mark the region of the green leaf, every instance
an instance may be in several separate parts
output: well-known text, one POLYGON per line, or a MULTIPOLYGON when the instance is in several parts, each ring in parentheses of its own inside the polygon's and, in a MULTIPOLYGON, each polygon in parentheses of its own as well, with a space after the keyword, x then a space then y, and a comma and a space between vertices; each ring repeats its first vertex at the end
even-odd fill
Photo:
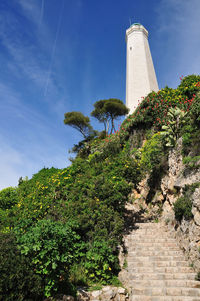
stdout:
POLYGON ((52 264, 52 269, 56 269, 57 265, 55 262, 53 263, 52 264))

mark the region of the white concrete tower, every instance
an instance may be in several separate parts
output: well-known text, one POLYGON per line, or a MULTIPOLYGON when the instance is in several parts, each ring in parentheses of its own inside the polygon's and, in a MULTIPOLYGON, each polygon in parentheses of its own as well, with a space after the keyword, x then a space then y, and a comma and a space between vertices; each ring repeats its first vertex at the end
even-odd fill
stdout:
POLYGON ((138 100, 141 100, 141 97, 145 96, 152 91, 158 91, 158 85, 150 50, 148 40, 148 32, 140 23, 135 23, 126 30, 127 55, 126 68, 126 105, 130 110, 129 114, 133 113, 136 108, 138 104, 138 100))

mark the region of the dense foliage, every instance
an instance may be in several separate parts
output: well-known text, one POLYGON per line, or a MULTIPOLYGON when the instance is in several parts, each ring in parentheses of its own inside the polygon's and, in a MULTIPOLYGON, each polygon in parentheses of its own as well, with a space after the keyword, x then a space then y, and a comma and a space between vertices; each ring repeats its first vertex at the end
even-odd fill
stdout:
POLYGON ((44 289, 41 276, 35 273, 32 265, 31 265, 29 257, 22 255, 18 248, 15 235, 12 233, 7 233, 5 234, 1 233, 0 236, 0 293, 0 300, 11 301, 17 300, 21 301, 26 300, 26 301, 33 300, 42 300, 44 289))
POLYGON ((79 158, 68 168, 62 170, 54 169, 43 169, 30 180, 22 182, 16 190, 18 199, 16 205, 9 210, 5 211, 6 217, 5 222, 2 226, 2 232, 14 231, 18 248, 23 256, 29 258, 29 262, 33 268, 35 276, 39 275, 42 279, 43 293, 48 296, 64 288, 73 293, 73 285, 79 283, 87 285, 99 281, 103 283, 112 282, 119 269, 118 256, 118 248, 122 235, 124 224, 123 216, 124 205, 131 190, 130 179, 134 180, 136 163, 129 165, 127 150, 122 153, 111 155, 98 162, 90 158, 86 160, 79 158), (73 273, 79 274, 79 278, 75 277, 73 273))
MULTIPOLYGON (((0 300, 42 300, 46 297, 51 296, 61 292, 75 294, 76 286, 80 285, 89 286, 97 282, 102 284, 115 282, 119 269, 118 254, 124 228, 125 205, 132 190, 148 174, 152 189, 156 189, 162 173, 166 170, 167 155, 170 147, 176 147, 177 139, 182 136, 184 161, 187 167, 188 162, 198 162, 199 157, 200 111, 200 77, 193 75, 182 79, 181 83, 177 89, 164 88, 156 93, 152 92, 139 104, 136 110, 132 115, 128 116, 119 129, 113 134, 90 139, 82 141, 77 147, 78 154, 69 167, 64 169, 44 168, 30 179, 21 180, 16 188, 6 188, 0 192, 0 229, 1 233, 0 248, 0 300)), ((185 195, 177 201, 174 207, 177 220, 191 217, 191 208, 190 199, 186 190, 185 195)), ((88 136, 89 120, 84 120, 84 134, 88 136)), ((147 197, 151 200, 151 194, 147 197)))
POLYGON ((183 190, 183 196, 178 199, 174 204, 174 208, 175 218, 180 222, 184 217, 186 220, 190 220, 193 216, 192 211, 192 204, 191 197, 197 187, 200 187, 200 183, 198 182, 191 185, 185 185, 185 186, 183 190))
POLYGON ((188 198, 184 196, 182 197, 181 197, 174 203, 174 207, 175 217, 178 221, 181 221, 183 217, 187 220, 191 219, 193 216, 192 211, 191 213, 192 207, 192 201, 188 198))

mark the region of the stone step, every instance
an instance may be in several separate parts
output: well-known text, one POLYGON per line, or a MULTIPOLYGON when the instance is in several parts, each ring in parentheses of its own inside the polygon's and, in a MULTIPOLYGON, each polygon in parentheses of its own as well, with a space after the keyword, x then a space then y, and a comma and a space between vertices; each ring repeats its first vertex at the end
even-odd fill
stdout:
POLYGON ((140 228, 160 228, 161 226, 161 224, 159 223, 152 223, 149 222, 145 223, 135 223, 134 225, 136 229, 137 227, 140 228))
POLYGON ((156 226, 143 227, 137 226, 133 228, 132 233, 136 232, 145 231, 155 231, 157 230, 159 232, 170 233, 172 232, 169 232, 167 228, 164 226, 158 225, 160 226, 154 227, 156 226))
POLYGON ((193 273, 148 273, 142 274, 140 273, 130 274, 129 277, 130 280, 163 280, 161 279, 168 280, 184 280, 182 279, 190 280, 194 280, 196 275, 193 271, 193 273))
POLYGON ((160 230, 164 231, 164 230, 166 231, 167 230, 163 225, 159 224, 155 225, 157 224, 147 223, 147 225, 141 224, 134 224, 134 230, 132 231, 145 230, 155 230, 162 231, 160 230))
POLYGON ((143 233, 147 233, 152 232, 158 234, 170 235, 171 233, 167 230, 166 230, 163 228, 147 228, 143 229, 145 228, 141 229, 143 228, 139 228, 137 229, 133 229, 131 233, 127 234, 130 235, 131 235, 143 233))
POLYGON ((148 238, 144 237, 143 238, 133 237, 134 238, 129 237, 128 240, 130 242, 132 242, 134 239, 134 243, 145 243, 143 244, 150 243, 157 243, 161 244, 166 243, 175 243, 177 244, 176 240, 171 238, 161 238, 157 237, 153 238, 152 236, 152 238, 148 238))
POLYGON ((167 248, 167 250, 164 246, 164 248, 160 247, 158 247, 155 249, 153 245, 150 247, 143 248, 143 247, 135 245, 136 246, 128 247, 127 246, 128 252, 129 253, 133 253, 133 254, 137 252, 139 252, 140 253, 135 255, 143 254, 145 254, 141 256, 148 256, 153 254, 162 252, 163 255, 165 253, 163 252, 170 251, 176 251, 181 252, 182 256, 183 254, 183 252, 179 249, 181 248, 175 247, 167 248))
POLYGON ((168 242, 170 243, 166 242, 161 243, 153 242, 136 242, 133 240, 132 242, 131 240, 130 247, 133 246, 133 247, 137 245, 137 246, 145 248, 147 247, 151 247, 154 246, 154 248, 159 247, 163 247, 167 248, 174 247, 178 247, 178 243, 174 241, 175 242, 168 242))
POLYGON ((197 298, 188 296, 156 296, 137 295, 133 295, 130 299, 130 301, 200 301, 198 297, 197 298))
POLYGON ((134 268, 129 266, 129 262, 128 265, 127 271, 130 273, 164 273, 192 273, 193 271, 189 266, 187 267, 155 267, 134 267, 134 268))
MULTIPOLYGON (((147 230, 141 230, 133 231, 130 235, 134 236, 138 235, 139 236, 144 236, 142 235, 149 236, 158 236, 162 237, 163 236, 165 237, 169 235, 168 233, 158 230, 154 229, 156 230, 152 230, 151 229, 147 230)), ((173 238, 172 235, 171 237, 173 238)))
POLYGON ((146 250, 140 249, 137 251, 136 250, 130 251, 128 253, 130 257, 135 257, 136 255, 140 257, 157 256, 184 256, 182 251, 179 249, 176 250, 172 249, 163 250, 161 249, 156 249, 156 251, 153 247, 150 249, 146 250), (140 251, 140 253, 138 254, 135 253, 140 251), (142 255, 143 254, 145 255, 142 255))
POLYGON ((200 297, 200 289, 196 288, 178 287, 157 287, 153 288, 151 287, 147 288, 140 286, 134 286, 134 287, 132 290, 132 294, 138 295, 157 296, 187 296, 200 297))
POLYGON ((165 252, 171 251, 175 251, 180 253, 181 251, 181 255, 184 256, 180 249, 178 248, 172 248, 168 249, 164 248, 156 248, 156 249, 153 247, 154 246, 143 249, 145 248, 135 246, 134 248, 127 248, 128 252, 128 253, 133 254, 130 256, 155 256, 153 255, 158 256, 156 255, 161 254, 160 256, 164 255, 167 256, 165 252))
POLYGON ((160 256, 156 255, 148 256, 136 256, 128 255, 128 257, 127 258, 132 261, 136 261, 140 262, 147 261, 170 261, 168 262, 175 261, 186 261, 184 256, 183 255, 179 256, 173 255, 175 256, 164 256, 166 255, 160 256))
POLYGON ((129 238, 143 238, 144 236, 148 239, 155 238, 153 237, 158 238, 168 238, 175 239, 175 237, 171 235, 173 234, 167 233, 165 233, 156 231, 154 235, 149 234, 145 232, 146 233, 141 233, 137 231, 138 232, 133 232, 128 235, 124 236, 124 239, 131 237, 129 238))
POLYGON ((170 280, 160 280, 148 279, 150 280, 145 279, 143 280, 134 280, 133 285, 134 283, 134 287, 140 286, 141 287, 179 287, 185 287, 196 288, 200 288, 200 283, 199 281, 183 279, 181 280, 174 279, 170 280))
POLYGON ((148 254, 143 256, 149 256, 148 253, 149 252, 159 253, 159 252, 161 253, 162 251, 162 255, 165 251, 177 251, 181 252, 182 256, 184 255, 180 248, 176 247, 169 247, 171 248, 161 247, 162 246, 154 248, 153 244, 151 247, 147 247, 143 248, 142 246, 135 245, 130 247, 127 247, 127 251, 130 253, 140 252, 139 255, 142 251, 143 254, 148 254))
POLYGON ((133 261, 128 261, 128 268, 141 267, 188 267, 189 265, 187 261, 170 261, 172 262, 166 261, 153 261, 155 262, 150 261, 150 263, 148 260, 143 262, 133 261))
POLYGON ((130 301, 200 301, 200 283, 194 280, 196 275, 190 266, 172 233, 168 232, 166 228, 160 224, 154 223, 137 223, 134 230, 124 238, 125 245, 127 248, 128 253, 126 257, 127 265, 126 271, 128 275, 127 279, 129 288, 131 291, 130 301))

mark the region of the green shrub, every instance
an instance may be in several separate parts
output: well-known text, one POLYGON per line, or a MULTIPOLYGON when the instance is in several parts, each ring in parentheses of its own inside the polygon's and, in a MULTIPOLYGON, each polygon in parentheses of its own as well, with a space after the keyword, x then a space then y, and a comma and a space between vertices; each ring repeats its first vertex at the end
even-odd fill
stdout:
POLYGON ((192 211, 191 213, 192 208, 192 204, 191 200, 187 197, 181 197, 174 203, 174 207, 175 217, 178 221, 181 221, 183 217, 187 220, 191 219, 193 216, 192 211))
POLYGON ((14 229, 17 235, 17 240, 22 254, 26 256, 30 261, 36 273, 42 276, 44 280, 44 295, 48 297, 54 292, 58 291, 60 286, 69 286, 68 283, 69 270, 72 263, 77 261, 79 258, 82 246, 80 238, 69 224, 63 224, 60 222, 54 222, 50 220, 41 220, 35 225, 30 227, 25 233, 18 228, 14 229))
POLYGON ((0 300, 7 301, 25 301, 36 301, 43 300, 43 283, 41 275, 36 274, 35 270, 30 261, 30 258, 26 256, 21 254, 17 246, 15 237, 13 233, 5 234, 0 234, 0 295, 0 300))
POLYGON ((180 86, 179 84, 178 89, 179 90, 185 95, 189 98, 192 98, 193 96, 199 89, 200 75, 189 75, 185 77, 181 80, 180 86))
POLYGON ((187 124, 185 124, 181 131, 183 144, 182 151, 183 156, 187 156, 189 155, 192 157, 200 155, 200 142, 199 138, 200 134, 200 128, 198 128, 197 124, 190 121, 189 120, 187 124))
POLYGON ((178 221, 181 221, 183 217, 188 220, 192 218, 193 217, 192 210, 192 203, 191 198, 192 200, 192 195, 194 192, 196 188, 200 187, 200 183, 198 182, 197 182, 190 185, 185 185, 185 187, 183 189, 183 196, 181 197, 174 203, 174 207, 175 217, 178 221))
POLYGON ((163 125, 162 128, 163 131, 161 133, 163 137, 164 135, 165 145, 168 147, 174 147, 178 138, 179 138, 180 134, 180 130, 182 126, 185 122, 186 112, 185 112, 178 108, 170 108, 167 115, 168 118, 167 125, 163 125))
POLYGON ((14 206, 18 203, 19 199, 18 194, 18 189, 15 187, 9 187, 0 191, 0 225, 1 231, 5 231, 4 232, 8 231, 8 229, 12 227, 12 221, 14 217, 14 214, 13 210, 14 206))
POLYGON ((69 279, 72 284, 77 287, 77 286, 88 287, 89 283, 90 284, 88 280, 88 276, 85 270, 84 263, 83 261, 78 262, 80 263, 75 263, 71 266, 70 271, 69 279))
POLYGON ((90 247, 86 255, 85 269, 86 273, 91 281, 101 281, 101 283, 106 284, 110 282, 108 281, 111 281, 113 277, 113 272, 115 275, 118 270, 119 272, 119 263, 114 251, 109 244, 109 242, 108 242, 100 240, 98 241, 94 241, 92 245, 90 247))
POLYGON ((6 210, 7 209, 11 209, 18 201, 18 197, 17 188, 13 187, 9 187, 0 191, 0 209, 6 210))
POLYGON ((120 152, 121 148, 121 144, 119 136, 116 134, 110 134, 103 139, 101 138, 94 139, 91 145, 91 153, 88 158, 89 162, 97 162, 102 161, 108 157, 110 157, 114 156, 120 152))
POLYGON ((190 156, 186 156, 188 157, 184 157, 183 162, 186 166, 192 169, 194 169, 199 168, 200 164, 200 156, 196 156, 192 157, 190 156))
POLYGON ((188 119, 188 123, 183 126, 185 127, 183 127, 181 132, 182 134, 182 142, 183 146, 182 149, 182 153, 185 157, 190 151, 192 146, 193 134, 195 131, 195 130, 194 126, 190 124, 189 120, 188 119))
POLYGON ((192 117, 192 118, 194 121, 198 126, 199 128, 200 124, 200 95, 198 94, 195 98, 193 102, 191 107, 190 114, 192 117))
POLYGON ((150 139, 146 141, 142 149, 141 150, 141 164, 144 170, 147 171, 151 171, 158 168, 158 165, 159 167, 161 163, 161 159, 163 155, 163 150, 162 137, 160 134, 160 132, 154 134, 150 139))

